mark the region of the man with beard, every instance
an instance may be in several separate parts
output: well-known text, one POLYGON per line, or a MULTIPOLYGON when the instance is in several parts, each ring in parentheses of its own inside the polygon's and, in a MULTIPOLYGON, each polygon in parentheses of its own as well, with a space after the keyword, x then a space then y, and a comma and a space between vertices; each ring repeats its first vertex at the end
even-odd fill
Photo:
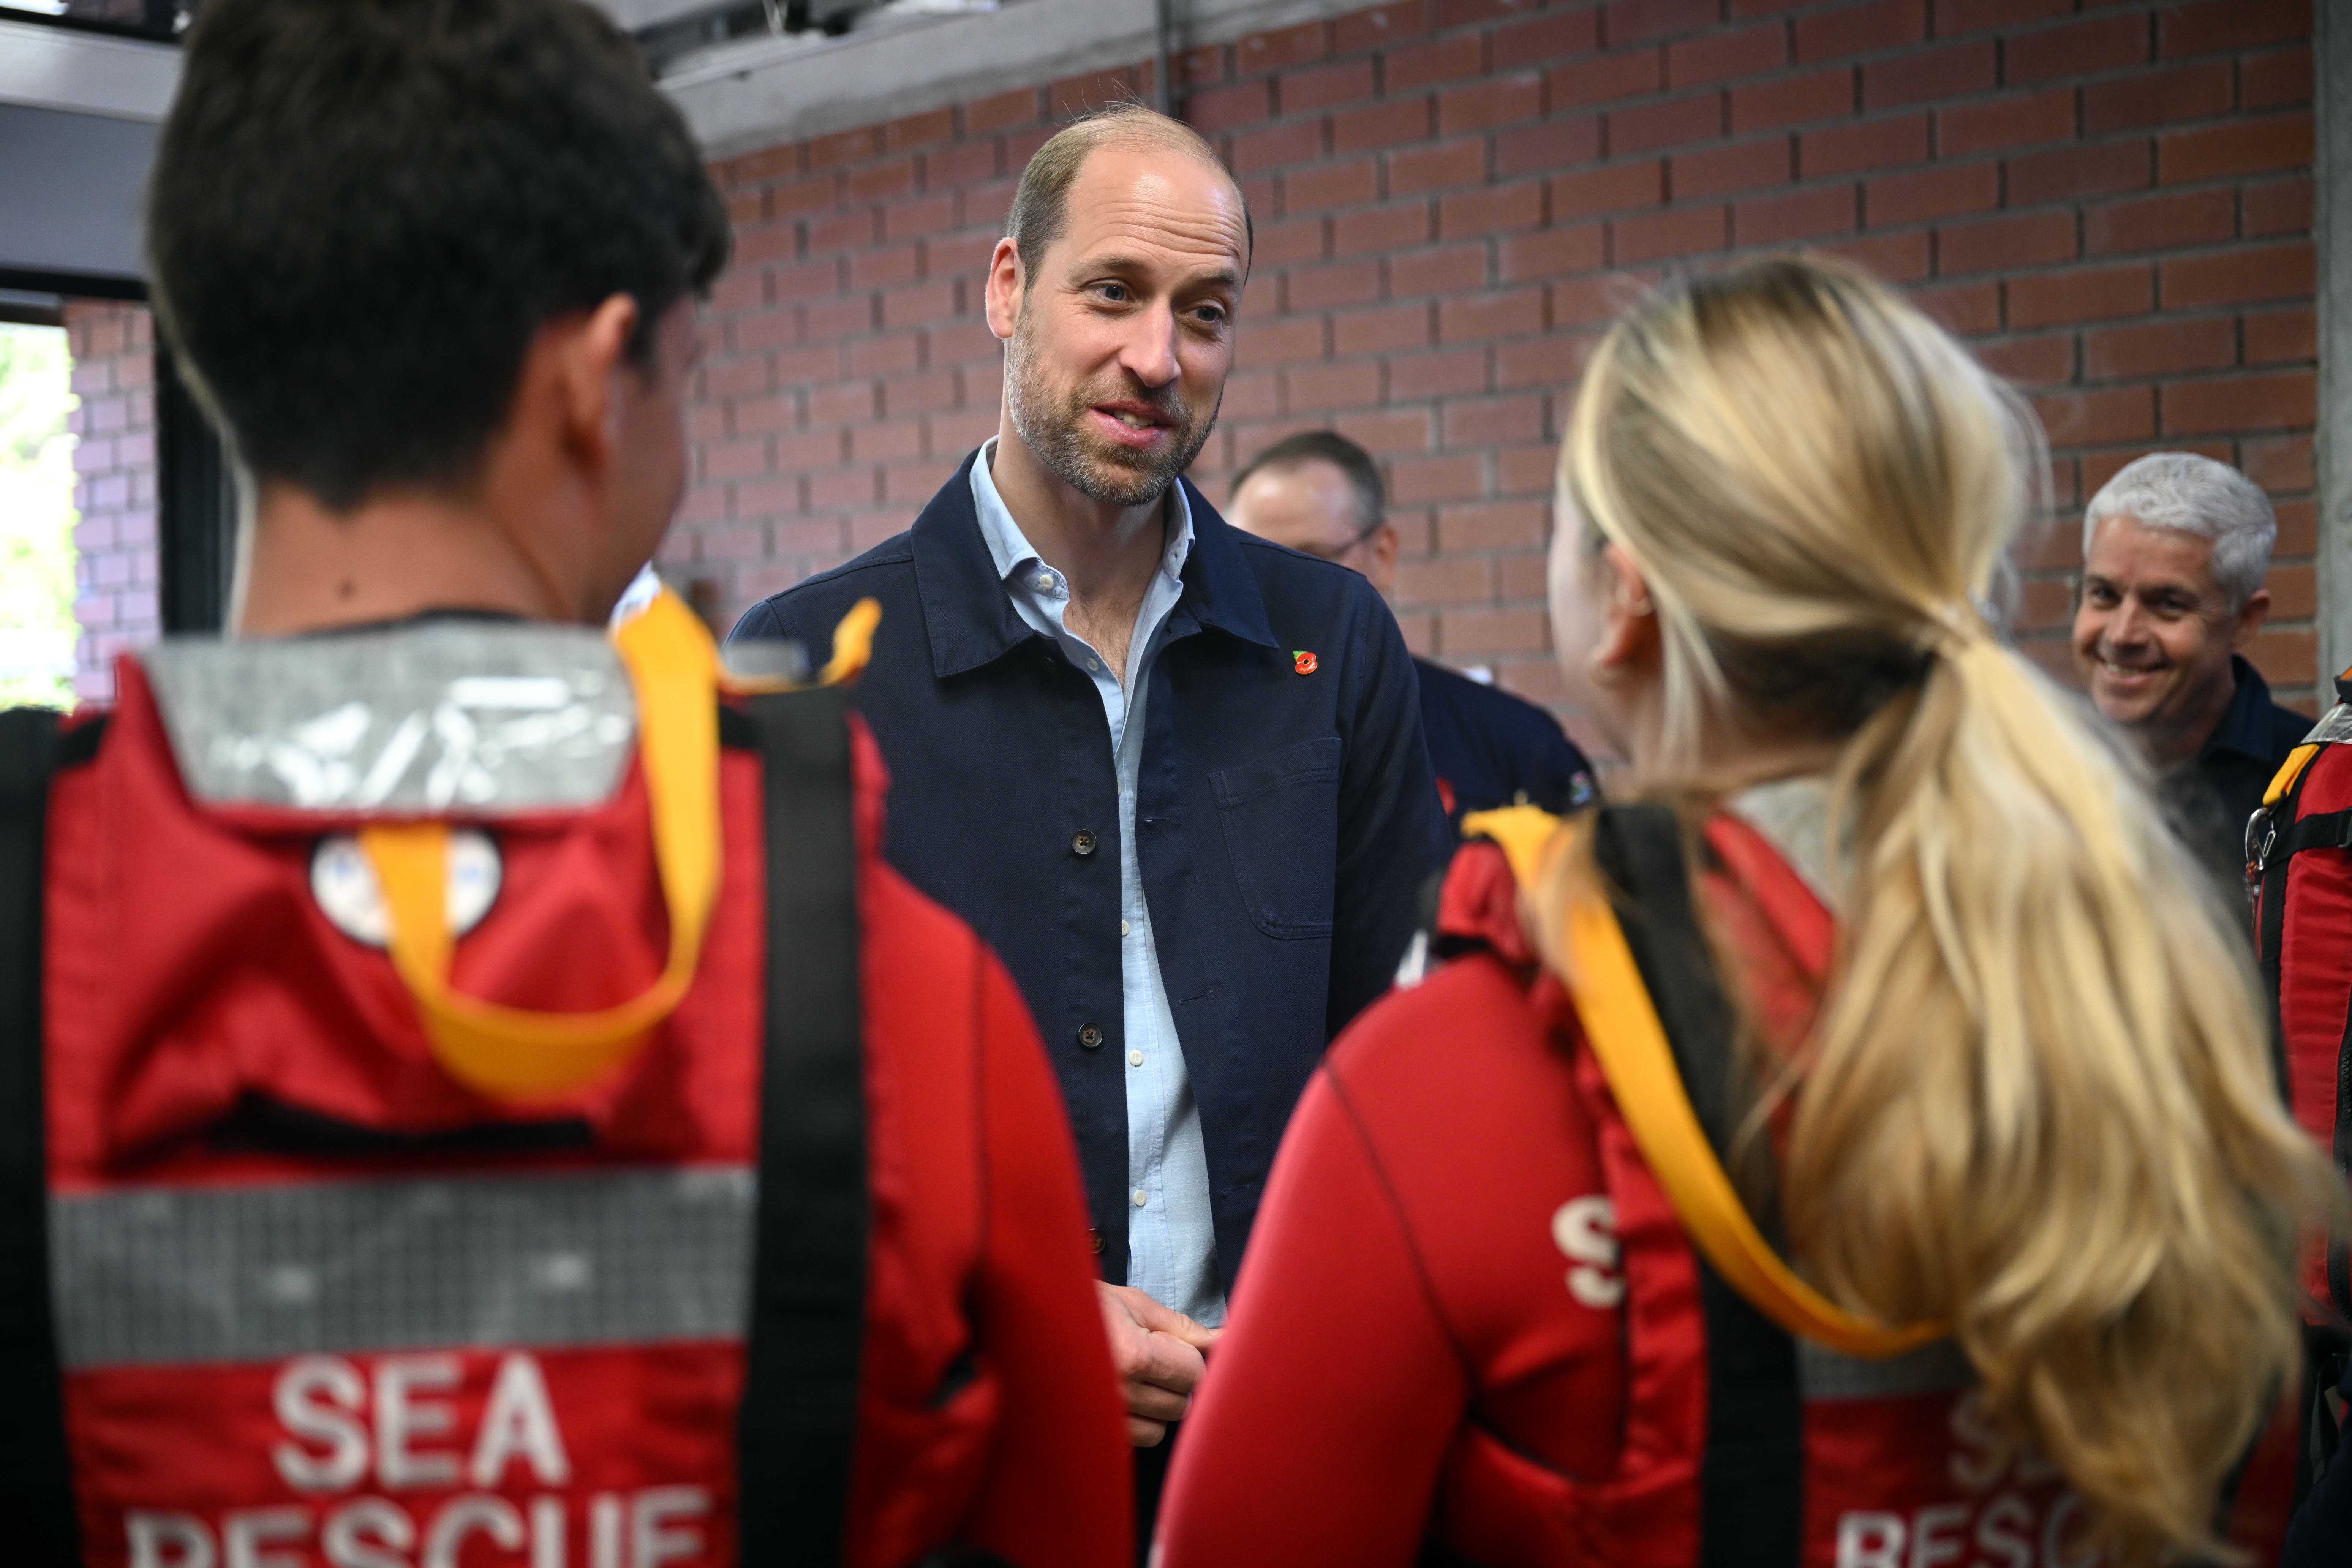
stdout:
POLYGON ((2162 790, 2185 841, 2224 885, 2234 889, 2243 879, 2243 831, 2273 776, 2313 721, 2272 701, 2263 678, 2242 654, 2266 619, 2272 598, 2263 585, 2277 529, 2271 503, 2262 489, 2231 467, 2192 453, 2154 453, 2137 459, 2112 477, 2085 509, 2085 570, 2071 640, 2093 700, 2101 712, 2129 733, 2162 778, 2162 790))
POLYGON ((1105 1318, 1140 1448, 1140 1521, 1148 1531, 1167 1425, 1181 1417, 1218 1324, 1286 1119, 1332 1034, 1384 989, 1415 925, 1418 889, 1443 861, 1448 837, 1423 741, 1412 663, 1392 616, 1361 575, 1231 529, 1182 474, 1210 435, 1230 366, 1252 242, 1239 187, 1192 130, 1135 104, 1076 121, 1043 145, 1026 167, 984 286, 989 325, 1007 343, 1002 424, 901 536, 751 608, 733 637, 821 640, 859 598, 878 599, 883 619, 857 699, 893 773, 888 858, 920 888, 971 921, 1009 964, 1047 1040, 1082 1152, 1105 1318))

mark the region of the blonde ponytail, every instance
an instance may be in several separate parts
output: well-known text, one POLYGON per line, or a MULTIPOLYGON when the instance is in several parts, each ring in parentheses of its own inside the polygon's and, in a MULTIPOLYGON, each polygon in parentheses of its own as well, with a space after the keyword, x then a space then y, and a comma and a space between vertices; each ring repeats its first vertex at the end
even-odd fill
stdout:
POLYGON ((1667 289, 1619 321, 1591 360, 1561 457, 1562 527, 1578 512, 1639 563, 1662 621, 1668 754, 1693 772, 1704 727, 1726 722, 1812 735, 1837 751, 1834 795, 1853 826, 1841 948, 1820 1019, 1802 1056, 1778 1194, 1796 1260, 1840 1304, 1887 1322, 1949 1321, 1995 1408, 2040 1447, 2099 1511, 2102 1536, 2126 1562, 2206 1548, 2221 1481, 2295 1371, 2299 1351, 2294 1250, 2330 1178, 2278 1101, 2255 981, 2225 910, 2163 826, 2140 768, 2085 722, 2075 702, 1991 633, 1976 607, 2032 503, 2042 448, 2031 414, 1920 312, 1854 268, 1814 258, 1774 258, 1667 289))

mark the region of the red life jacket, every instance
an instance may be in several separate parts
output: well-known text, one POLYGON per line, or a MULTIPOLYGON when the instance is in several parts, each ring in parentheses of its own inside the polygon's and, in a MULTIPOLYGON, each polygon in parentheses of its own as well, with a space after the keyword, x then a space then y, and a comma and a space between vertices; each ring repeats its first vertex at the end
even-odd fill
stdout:
MULTIPOLYGON (((2274 1012, 2282 1080, 2296 1120, 2345 1173, 2352 1173, 2352 1029, 2347 1009, 2352 1005, 2352 755, 2342 744, 2352 738, 2352 670, 2336 682, 2338 698, 2277 774, 2246 830, 2246 855, 2258 961, 2274 1012)), ((2337 1313, 2352 1313, 2352 1260, 2341 1240, 2312 1258, 2306 1287, 2315 1299, 2332 1301, 2337 1313)))
MULTIPOLYGON (((1473 1425, 1450 1458, 1436 1521, 1448 1546, 1480 1564, 1591 1564, 1595 1568, 2053 1568, 2093 1561, 2079 1534, 2085 1506, 2059 1473, 1989 1416, 1967 1359, 1949 1339, 1885 1359, 1843 1354, 1790 1332, 1732 1288, 1697 1246, 1629 1126, 1593 1047, 1572 1051, 1567 1068, 1599 1133, 1624 1337, 1622 1444, 1613 1475, 1577 1478, 1553 1472, 1473 1425)), ((1630 949, 1707 1143, 1722 1161, 1746 1095, 1735 1089, 1735 1021, 1692 904, 1678 819, 1660 807, 1609 807, 1600 812, 1595 848, 1630 949)), ((1734 948, 1781 972, 1749 976, 1768 1027, 1805 1025, 1830 965, 1835 936, 1831 914, 1778 852, 1739 818, 1722 815, 1707 825, 1708 889, 1734 948)), ((1441 938, 1486 940, 1529 963, 1500 854, 1474 844, 1457 862, 1441 905, 1441 938)), ((2270 1560, 2284 1530, 2292 1426, 2280 1426, 2233 1497, 2228 1535, 2270 1560)), ((1532 994, 1561 1040, 1590 1038, 1575 1001, 1547 974, 1532 994)))
MULTIPOLYGON (((2272 1008, 2277 1073, 2297 1122, 2333 1160, 2339 1173, 2352 1178, 2352 754, 2343 743, 2352 737, 2352 670, 2336 679, 2337 699, 2276 774, 2246 828, 2245 849, 2257 957, 2272 1008)), ((2337 1454, 2340 1425, 2328 1397, 2345 1375, 2347 1360, 2343 1316, 2352 1312, 2352 1253, 2341 1237, 2311 1246, 2306 1255, 2304 1286, 2310 1299, 2294 1492, 2299 1502, 2337 1454)))
POLYGON ((0 1011, 46 1048, 12 1053, 0 1104, 0 1362, 14 1562, 158 1568, 648 1568, 754 1562, 909 1563, 1024 1506, 1000 1491, 1003 1442, 1052 1456, 1029 1482, 1066 1512, 1060 1562, 1108 1562, 1126 1534, 1124 1474, 1087 1268, 1074 1158, 1027 1021, 992 958, 878 860, 881 768, 838 688, 731 700, 718 712, 719 882, 706 938, 683 999, 624 1063, 587 1082, 520 1100, 476 1092, 445 1068, 402 976, 370 936, 343 837, 385 817, 448 816, 479 828, 478 853, 452 858, 456 992, 558 1015, 612 1007, 656 982, 669 921, 622 670, 595 637, 550 628, 443 623, 379 634, 163 651, 121 664, 116 711, 54 736, 11 726, 59 766, 49 789, 0 790, 0 867, 26 864, 26 825, 47 843, 38 900, 0 901, 0 1011), (973 1315, 990 1269, 1006 1268, 1065 1342, 1066 1433, 1037 1432, 1006 1382, 1046 1376, 973 1315), (985 1194, 991 1147, 1013 1127, 1027 1153, 993 1157, 1045 1173, 1038 1237, 1003 1260, 985 1194), (881 976, 920 976, 937 994, 879 987, 881 976))

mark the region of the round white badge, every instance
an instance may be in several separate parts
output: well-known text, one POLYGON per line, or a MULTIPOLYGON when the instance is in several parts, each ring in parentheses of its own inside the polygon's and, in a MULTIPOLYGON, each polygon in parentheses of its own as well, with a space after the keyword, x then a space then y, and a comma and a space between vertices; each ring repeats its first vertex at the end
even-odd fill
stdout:
MULTIPOLYGON (((322 839, 315 849, 310 867, 310 882, 316 901, 331 924, 356 942, 382 949, 388 942, 388 923, 380 887, 373 867, 352 835, 334 835, 322 839)), ((477 829, 457 828, 449 833, 446 913, 452 935, 461 935, 478 926, 494 903, 501 884, 502 863, 491 837, 477 829)))

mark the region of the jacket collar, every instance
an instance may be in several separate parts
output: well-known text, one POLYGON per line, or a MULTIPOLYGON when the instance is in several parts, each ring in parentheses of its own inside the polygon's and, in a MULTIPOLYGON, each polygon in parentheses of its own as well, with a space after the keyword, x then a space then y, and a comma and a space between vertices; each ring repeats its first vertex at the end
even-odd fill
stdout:
POLYGON ((2236 682, 2232 701, 2200 751, 2199 760, 2205 761, 2219 752, 2231 752, 2263 762, 2271 761, 2275 751, 2271 717, 2273 705, 2265 679, 2242 656, 2232 654, 2231 662, 2236 682))
MULTIPOLYGON (((1015 610, 981 531, 971 487, 971 467, 979 456, 976 448, 919 515, 910 531, 910 550, 936 676, 942 679, 992 663, 1034 635, 1015 610)), ((1195 537, 1182 574, 1184 590, 1169 619, 1172 635, 1209 626, 1264 647, 1276 647, 1256 576, 1244 557, 1241 539, 1187 479, 1185 484, 1195 537)))

